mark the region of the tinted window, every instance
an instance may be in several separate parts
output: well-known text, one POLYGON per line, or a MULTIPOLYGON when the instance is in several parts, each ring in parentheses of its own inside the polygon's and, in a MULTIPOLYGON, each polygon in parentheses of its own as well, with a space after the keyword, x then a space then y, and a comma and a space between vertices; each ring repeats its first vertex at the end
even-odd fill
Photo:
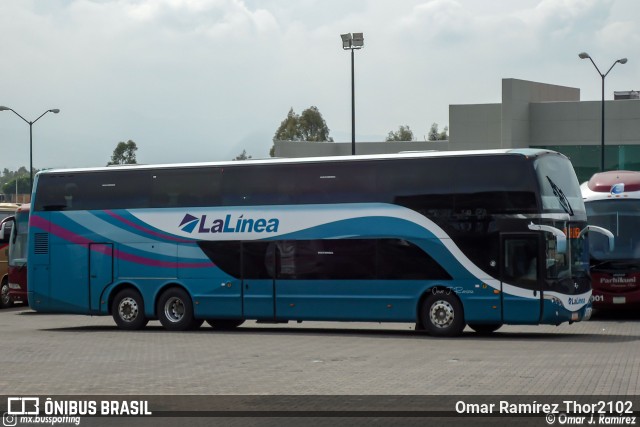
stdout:
POLYGON ((43 175, 39 176, 35 210, 80 210, 148 208, 151 185, 148 172, 142 171, 120 171, 116 173, 105 172, 93 173, 82 173, 63 175, 43 175))
POLYGON ((378 241, 377 275, 379 279, 388 280, 414 280, 418 279, 429 280, 451 280, 451 276, 431 257, 421 249, 412 243, 401 239, 382 239, 378 241))
POLYGON ((241 278, 241 243, 233 241, 202 241, 197 243, 198 245, 214 264, 220 269, 229 275, 235 278, 241 278))
POLYGON ((291 196, 295 179, 287 168, 280 165, 255 165, 251 166, 240 166, 224 168, 222 173, 223 189, 223 198, 222 203, 227 206, 267 205, 291 203, 291 196))
POLYGON ((199 242, 199 246, 220 269, 234 277, 248 279, 264 279, 275 278, 292 280, 451 280, 451 276, 432 258, 415 244, 401 239, 339 239, 335 240, 294 240, 243 242, 199 242))
POLYGON ((179 207, 218 206, 221 202, 221 186, 222 168, 191 168, 189 169, 162 169, 150 171, 152 185, 151 202, 151 207, 179 207))
POLYGON ((293 179, 293 196, 295 203, 304 204, 370 202, 378 199, 373 165, 369 162, 353 162, 349 163, 339 162, 328 162, 315 164, 293 165, 289 166, 293 179))
POLYGON ((555 154, 542 156, 535 161, 535 169, 539 182, 542 201, 543 209, 547 211, 568 213, 572 215, 575 213, 585 214, 585 210, 584 203, 582 198, 578 181, 572 166, 569 160, 563 156, 555 154))
POLYGON ((258 241, 256 242, 246 242, 242 244, 242 267, 244 279, 269 279, 274 277, 275 265, 275 260, 271 249, 276 245, 271 242, 266 242, 258 241))
POLYGON ((538 276, 538 248, 539 240, 537 236, 535 237, 510 237, 504 239, 503 270, 503 280, 514 285, 529 289, 539 289, 538 276))
POLYGON ((599 233, 589 233, 589 246, 592 257, 598 260, 628 260, 640 258, 640 203, 639 199, 608 199, 586 202, 586 207, 589 224, 602 227, 610 231, 616 236, 614 249, 610 251, 608 238, 604 235, 599 233))

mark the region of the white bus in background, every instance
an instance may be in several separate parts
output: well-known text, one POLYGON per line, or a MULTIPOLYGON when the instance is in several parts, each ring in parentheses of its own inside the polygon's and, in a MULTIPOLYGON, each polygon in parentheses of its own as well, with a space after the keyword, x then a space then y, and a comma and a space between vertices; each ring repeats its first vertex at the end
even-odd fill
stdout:
POLYGON ((597 309, 628 308, 640 306, 640 172, 626 171, 609 171, 595 174, 589 181, 582 184, 581 189, 586 208, 589 225, 601 227, 612 232, 615 238, 615 247, 609 248, 607 237, 601 234, 593 233, 589 234, 590 265, 593 293, 593 307, 597 309))

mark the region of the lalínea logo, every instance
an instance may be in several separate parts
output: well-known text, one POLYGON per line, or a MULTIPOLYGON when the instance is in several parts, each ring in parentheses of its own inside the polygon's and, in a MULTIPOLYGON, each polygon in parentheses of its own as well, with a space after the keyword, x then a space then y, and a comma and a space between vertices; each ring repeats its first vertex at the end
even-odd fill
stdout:
POLYGON ((258 218, 260 219, 244 218, 244 214, 234 219, 231 214, 227 214, 224 219, 218 218, 211 220, 207 219, 207 215, 203 215, 197 217, 190 214, 186 214, 179 226, 184 231, 188 233, 193 233, 196 228, 198 233, 242 233, 246 232, 267 233, 273 233, 278 232, 279 220, 275 218, 270 219, 258 218))

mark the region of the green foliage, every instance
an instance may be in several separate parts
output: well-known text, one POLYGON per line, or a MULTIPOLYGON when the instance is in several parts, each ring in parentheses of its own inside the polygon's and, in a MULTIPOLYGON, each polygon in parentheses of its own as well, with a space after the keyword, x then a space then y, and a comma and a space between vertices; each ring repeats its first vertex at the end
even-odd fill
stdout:
POLYGON ((247 150, 243 149, 242 153, 241 153, 233 159, 231 160, 235 161, 239 161, 251 159, 252 157, 251 155, 247 155, 246 151, 247 150))
POLYGON ((114 150, 112 155, 111 160, 107 165, 137 164, 136 157, 137 146, 135 142, 131 140, 126 141, 128 142, 119 142, 117 146, 114 150))
POLYGON ((394 141, 413 141, 414 137, 413 133, 408 125, 403 127, 402 124, 396 132, 390 131, 386 139, 387 142, 394 141))
POLYGON ((333 139, 329 135, 329 129, 317 107, 312 106, 303 111, 299 118, 299 128, 302 135, 302 141, 326 142, 333 142, 333 139))
POLYGON ((17 182, 17 194, 30 194, 30 175, 27 173, 26 175, 16 176, 7 182, 2 185, 2 193, 7 194, 16 194, 16 180, 17 182))
POLYGON ((288 113, 286 118, 282 121, 274 136, 273 140, 292 141, 302 141, 302 133, 300 127, 299 120, 299 116, 295 113, 293 109, 291 108, 288 113))
MULTIPOLYGON (((333 138, 328 135, 330 131, 326 123, 317 107, 312 106, 304 111, 298 116, 291 107, 286 118, 282 121, 273 138, 273 141, 294 141, 333 142, 333 138)), ((275 145, 270 148, 270 156, 273 157, 275 153, 275 145)))
MULTIPOLYGON (((18 194, 29 194, 30 190, 29 186, 30 172, 26 167, 22 166, 16 171, 11 171, 7 168, 4 168, 0 177, 0 193, 9 194, 15 194, 16 190, 16 179, 18 182, 18 194)), ((34 175, 40 170, 34 169, 34 175)))
POLYGON ((437 123, 433 123, 429 131, 428 136, 428 140, 431 141, 444 140, 448 140, 448 126, 445 126, 444 130, 441 132, 438 131, 438 125, 437 123))

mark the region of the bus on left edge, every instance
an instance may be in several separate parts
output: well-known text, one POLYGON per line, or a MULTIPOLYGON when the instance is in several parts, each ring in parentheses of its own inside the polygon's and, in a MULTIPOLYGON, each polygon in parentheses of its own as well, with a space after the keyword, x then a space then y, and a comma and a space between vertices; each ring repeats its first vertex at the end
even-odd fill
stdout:
POLYGON ((0 275, 1 279, 0 284, 0 308, 4 308, 9 307, 12 303, 8 294, 9 288, 8 283, 8 264, 9 242, 13 222, 11 219, 20 205, 9 203, 0 203, 0 275))

